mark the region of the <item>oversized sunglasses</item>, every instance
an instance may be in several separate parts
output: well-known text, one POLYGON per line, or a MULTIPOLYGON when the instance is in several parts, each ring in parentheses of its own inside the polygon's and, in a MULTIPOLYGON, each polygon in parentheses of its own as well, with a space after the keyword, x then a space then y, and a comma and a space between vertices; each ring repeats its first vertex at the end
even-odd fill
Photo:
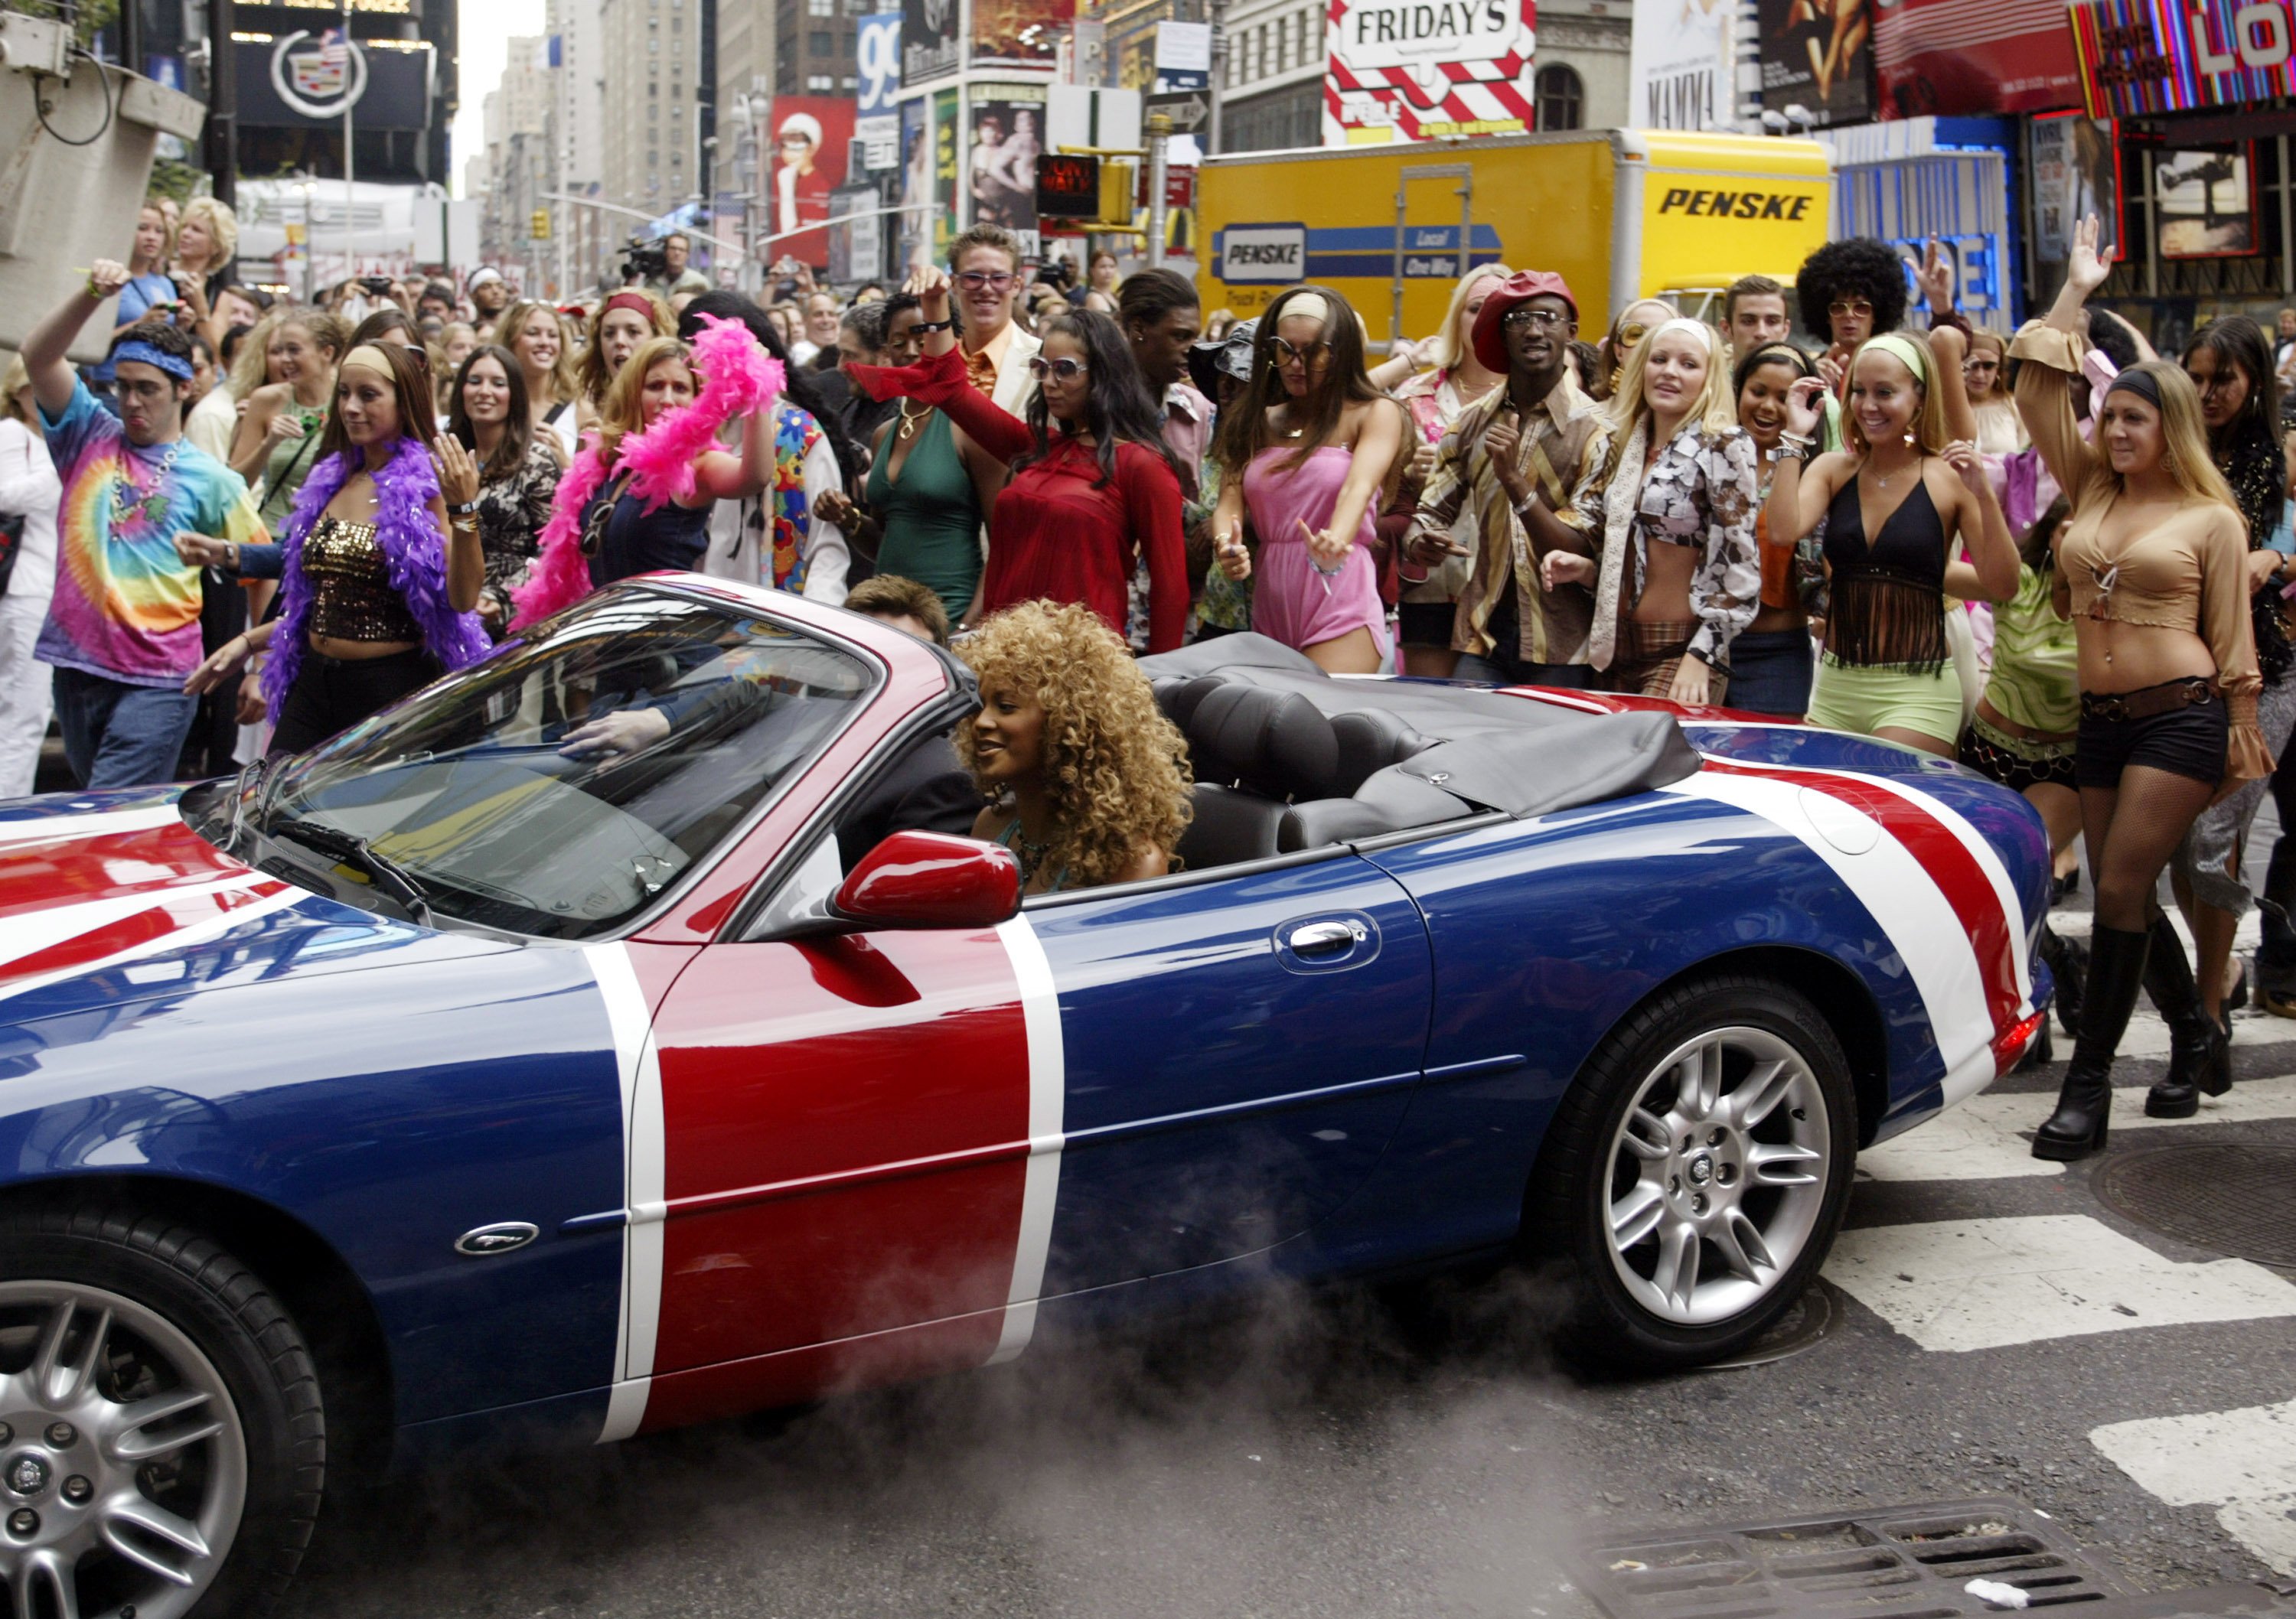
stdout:
POLYGON ((1086 373, 1088 368, 1083 361, 1071 357, 1047 360, 1040 355, 1030 357, 1027 363, 1031 374, 1040 381, 1049 375, 1066 382, 1086 373))

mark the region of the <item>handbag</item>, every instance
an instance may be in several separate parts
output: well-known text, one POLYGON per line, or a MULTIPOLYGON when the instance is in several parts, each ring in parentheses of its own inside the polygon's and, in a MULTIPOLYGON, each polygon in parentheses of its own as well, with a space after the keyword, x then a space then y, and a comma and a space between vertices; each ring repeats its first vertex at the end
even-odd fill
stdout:
POLYGON ((585 558, 595 558, 602 552, 612 514, 632 475, 626 472, 609 484, 584 514, 579 539, 579 552, 585 558))

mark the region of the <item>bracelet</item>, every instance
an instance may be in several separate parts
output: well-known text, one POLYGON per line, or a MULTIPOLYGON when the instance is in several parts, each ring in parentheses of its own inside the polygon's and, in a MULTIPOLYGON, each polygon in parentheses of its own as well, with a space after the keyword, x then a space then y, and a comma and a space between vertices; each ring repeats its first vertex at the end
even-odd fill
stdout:
POLYGON ((457 516, 469 516, 476 513, 480 504, 478 498, 474 497, 468 502, 447 505, 448 513, 457 516))
POLYGON ((920 322, 911 329, 914 331, 923 333, 948 331, 952 330, 954 323, 953 319, 945 319, 939 322, 920 322))
POLYGON ((1780 437, 1783 442, 1792 445, 1806 451, 1813 446, 1816 441, 1813 436, 1799 434, 1789 429, 1782 430, 1780 437))
POLYGON ((1540 492, 1535 487, 1527 493, 1521 500, 1513 503, 1512 510, 1518 518, 1528 520, 1530 510, 1538 504, 1540 492))
POLYGON ((1768 452, 1768 459, 1774 462, 1791 461, 1799 462, 1807 461, 1809 452, 1808 446, 1784 442, 1768 452))

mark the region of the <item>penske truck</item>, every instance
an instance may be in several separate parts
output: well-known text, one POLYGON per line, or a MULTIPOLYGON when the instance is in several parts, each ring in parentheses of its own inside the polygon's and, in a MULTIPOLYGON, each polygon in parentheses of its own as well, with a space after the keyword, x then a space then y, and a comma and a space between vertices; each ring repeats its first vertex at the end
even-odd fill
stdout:
POLYGON ((1333 287, 1357 306, 1375 344, 1430 335, 1439 324, 1456 280, 1469 266, 1493 262, 1563 274, 1580 304, 1582 334, 1591 338, 1634 298, 1671 296, 1691 314, 1740 276, 1759 272, 1791 284, 1801 260, 1827 240, 1833 187, 1830 149, 1816 141, 1653 130, 1605 130, 1222 156, 1207 160, 1199 173, 1199 287, 1205 307, 1253 315, 1285 287, 1305 281, 1333 287))

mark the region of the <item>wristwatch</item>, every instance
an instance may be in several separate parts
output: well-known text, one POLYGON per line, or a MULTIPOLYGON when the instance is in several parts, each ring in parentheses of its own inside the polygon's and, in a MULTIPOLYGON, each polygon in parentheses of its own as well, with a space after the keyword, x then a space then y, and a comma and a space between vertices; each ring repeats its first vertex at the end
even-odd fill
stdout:
POLYGON ((456 516, 473 516, 479 509, 480 501, 475 497, 468 502, 448 505, 447 509, 450 513, 456 516))

